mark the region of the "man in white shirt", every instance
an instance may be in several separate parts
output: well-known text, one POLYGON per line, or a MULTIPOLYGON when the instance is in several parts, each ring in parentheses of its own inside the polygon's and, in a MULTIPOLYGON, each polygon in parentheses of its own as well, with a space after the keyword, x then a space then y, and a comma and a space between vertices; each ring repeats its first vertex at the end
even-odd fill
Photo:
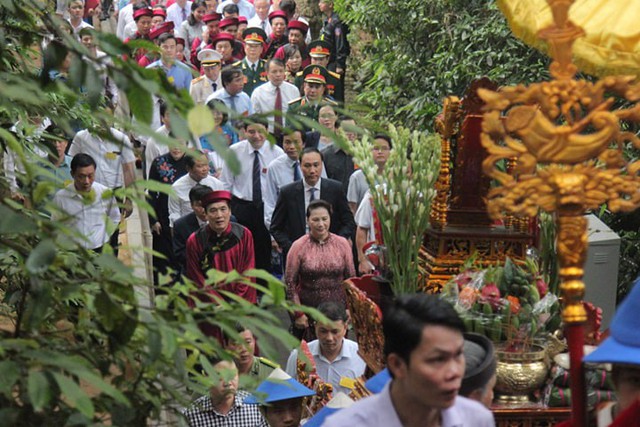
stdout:
POLYGON ((133 4, 136 0, 131 0, 125 7, 119 10, 118 15, 116 32, 116 36, 121 40, 126 40, 125 32, 125 28, 129 23, 133 22, 133 4))
POLYGON ((247 18, 247 20, 251 19, 254 16, 256 12, 253 4, 246 0, 227 0, 220 3, 216 11, 217 13, 222 14, 224 7, 232 3, 237 5, 239 12, 239 16, 243 16, 247 18))
POLYGON ((236 175, 228 167, 224 168, 221 178, 226 190, 231 192, 233 196, 231 207, 238 223, 248 228, 252 233, 254 241, 256 268, 269 269, 271 264, 271 239, 269 233, 264 224, 264 207, 263 198, 267 191, 266 175, 268 170, 267 166, 278 157, 284 154, 283 150, 278 146, 269 144, 266 138, 266 122, 261 118, 253 117, 245 123, 245 134, 247 139, 234 144, 230 148, 235 154, 241 166, 240 172, 236 175))
POLYGON ((358 401, 349 408, 343 409, 327 418, 322 426, 341 427, 364 426, 373 427, 396 427, 416 425, 438 425, 444 427, 494 427, 495 423, 492 413, 481 403, 458 395, 465 371, 464 343, 464 324, 452 306, 435 295, 415 294, 399 296, 387 306, 383 320, 384 352, 392 379, 379 394, 358 401))
POLYGON ((262 29, 267 35, 271 35, 271 26, 268 18, 270 7, 270 0, 255 0, 254 3, 255 14, 252 18, 248 19, 248 27, 257 27, 262 29))
POLYGON ((190 190, 197 184, 208 186, 213 190, 223 190, 224 186, 222 182, 209 174, 209 163, 205 154, 201 152, 196 152, 199 154, 195 157, 190 155, 185 156, 185 161, 187 170, 187 174, 180 178, 172 184, 172 188, 175 194, 169 197, 168 205, 170 226, 173 227, 176 220, 194 211, 193 210, 189 196, 190 190))
POLYGON ((230 120, 239 116, 247 116, 253 114, 253 109, 250 97, 243 91, 245 78, 240 68, 236 67, 226 67, 222 70, 221 77, 223 88, 215 92, 206 99, 205 103, 207 103, 212 99, 221 99, 229 109, 237 114, 230 114, 230 120))
MULTIPOLYGON (((350 380, 354 380, 364 374, 366 364, 358 354, 358 343, 345 338, 347 331, 348 317, 344 306, 340 303, 329 301, 320 304, 317 309, 332 322, 328 324, 316 323, 315 329, 318 339, 308 343, 309 350, 314 359, 316 370, 322 380, 332 385, 334 389, 334 394, 338 392, 350 393, 351 389, 343 385, 350 380)), ((287 363, 286 372, 293 377, 297 377, 298 350, 292 350, 287 363)))
POLYGON ((84 153, 89 155, 94 159, 97 165, 95 177, 96 182, 105 186, 111 189, 116 189, 124 186, 129 187, 135 180, 135 156, 132 145, 129 139, 125 134, 114 128, 110 128, 110 139, 104 138, 98 134, 91 132, 87 129, 79 131, 74 137, 68 153, 69 155, 73 156, 79 153, 84 153))
POLYGON ((284 117, 287 111, 290 102, 300 97, 300 92, 296 86, 285 81, 285 64, 279 59, 272 58, 267 62, 266 67, 268 82, 256 88, 251 96, 251 101, 253 108, 255 114, 263 114, 280 111, 280 114, 272 115, 268 116, 269 125, 268 129, 270 133, 278 135, 281 132, 282 126, 285 121, 284 117), (278 91, 281 97, 278 100, 278 91))
POLYGON ((67 221, 81 235, 76 238, 81 247, 101 253, 103 245, 110 240, 110 227, 117 227, 121 217, 117 202, 113 196, 105 198, 105 193, 110 190, 105 186, 95 182, 96 164, 95 160, 88 154, 81 153, 74 156, 71 162, 71 174, 74 182, 56 193, 53 200, 59 211, 52 214, 53 221, 67 221), (104 221, 106 216, 109 221, 104 221))
POLYGON ((182 0, 176 0, 174 4, 173 4, 167 8, 167 21, 173 21, 176 28, 181 28, 182 22, 186 20, 190 13, 192 5, 192 1, 182 0))

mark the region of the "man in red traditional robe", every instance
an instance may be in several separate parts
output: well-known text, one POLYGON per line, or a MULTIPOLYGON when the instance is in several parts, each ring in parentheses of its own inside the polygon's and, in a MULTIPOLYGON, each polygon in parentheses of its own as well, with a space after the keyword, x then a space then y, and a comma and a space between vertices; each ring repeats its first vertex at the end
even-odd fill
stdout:
MULTIPOLYGON (((227 191, 213 191, 202 199, 201 203, 205 210, 208 223, 195 232, 188 238, 186 248, 186 275, 191 280, 210 297, 225 298, 218 291, 226 291, 237 295, 252 303, 257 303, 257 293, 255 288, 245 283, 232 283, 217 287, 206 284, 207 270, 212 269, 224 272, 235 270, 241 273, 254 268, 255 264, 253 238, 250 230, 239 224, 230 222, 231 214, 230 202, 232 194, 227 191)), ((205 300, 205 296, 201 295, 198 299, 205 300)))

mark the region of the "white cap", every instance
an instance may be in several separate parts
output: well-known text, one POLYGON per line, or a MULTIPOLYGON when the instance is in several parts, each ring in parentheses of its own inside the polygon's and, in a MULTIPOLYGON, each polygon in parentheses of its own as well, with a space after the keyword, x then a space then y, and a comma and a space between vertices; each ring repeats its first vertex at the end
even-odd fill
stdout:
POLYGON ((203 66, 204 65, 219 63, 221 62, 222 56, 220 53, 215 50, 211 49, 203 49, 198 53, 197 57, 203 66))

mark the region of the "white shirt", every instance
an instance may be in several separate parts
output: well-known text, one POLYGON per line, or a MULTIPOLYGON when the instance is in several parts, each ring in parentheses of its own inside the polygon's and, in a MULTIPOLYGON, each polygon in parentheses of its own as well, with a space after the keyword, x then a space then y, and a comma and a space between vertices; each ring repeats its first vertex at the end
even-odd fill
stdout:
MULTIPOLYGON (((255 114, 263 114, 275 111, 276 87, 270 81, 255 88, 251 96, 251 101, 253 108, 255 114)), ((285 115, 289 107, 289 102, 295 100, 301 96, 298 88, 292 84, 287 82, 283 82, 280 86, 282 101, 282 113, 285 115)), ((273 132, 275 119, 273 115, 268 116, 269 126, 269 132, 273 132)), ((283 124, 286 122, 284 115, 281 120, 283 124)))
MULTIPOLYGON (((148 139, 145 149, 146 173, 146 177, 150 176, 149 175, 151 165, 154 159, 160 156, 169 152, 169 146, 165 144, 158 144, 153 137, 148 139)), ((163 125, 154 132, 159 135, 168 136, 170 131, 165 125, 163 125)))
MULTIPOLYGON (((38 140, 46 128, 51 125, 51 120, 45 117, 39 125, 35 129, 31 135, 25 137, 23 125, 19 122, 14 125, 10 130, 26 140, 23 146, 25 153, 27 162, 31 161, 30 157, 34 155, 39 158, 46 159, 48 155, 46 151, 42 149, 34 142, 38 140)), ((10 190, 14 193, 18 191, 17 175, 24 175, 26 171, 22 160, 12 149, 8 148, 3 158, 3 165, 4 173, 9 185, 10 190)))
POLYGON ((78 26, 79 27, 74 27, 70 19, 67 19, 67 20, 72 28, 73 33, 77 40, 80 41, 80 38, 79 33, 82 29, 87 28, 93 29, 94 27, 88 23, 83 20, 81 20, 78 26))
POLYGON ((229 109, 234 110, 238 114, 244 116, 254 114, 250 97, 243 91, 235 95, 230 95, 224 87, 211 94, 205 101, 206 105, 213 99, 221 99, 229 109))
POLYGON ((189 198, 189 192, 198 183, 209 187, 213 190, 223 190, 224 187, 221 181, 210 175, 198 182, 192 179, 190 175, 186 174, 177 180, 172 184, 172 188, 175 193, 176 194, 169 197, 168 205, 170 226, 173 227, 173 223, 181 217, 192 212, 191 204, 189 198))
POLYGON ((349 183, 347 193, 347 201, 355 204, 358 208, 361 202, 369 188, 366 178, 362 170, 358 169, 359 170, 354 171, 349 178, 349 183))
MULTIPOLYGON (((403 427, 390 396, 390 386, 391 382, 378 394, 359 400, 350 407, 340 410, 326 418, 322 426, 333 427, 352 427, 356 426, 379 427, 403 427)), ((495 421, 492 413, 481 403, 461 396, 457 396, 453 405, 441 411, 442 427, 495 427, 495 421)))
MULTIPOLYGON (((285 185, 294 182, 294 176, 293 167, 294 163, 298 163, 297 167, 299 172, 300 180, 303 176, 298 161, 291 159, 285 154, 272 161, 269 165, 267 172, 267 192, 264 196, 264 220, 266 228, 269 229, 273 213, 279 194, 281 188, 285 185)), ((326 178, 326 174, 324 164, 321 177, 326 178)))
POLYGON ((116 33, 117 37, 121 40, 125 40, 125 28, 130 22, 134 22, 133 17, 133 4, 129 3, 123 8, 119 11, 118 15, 118 19, 116 33))
POLYGON ((370 191, 367 191, 360 204, 358 208, 354 217, 355 222, 357 226, 364 229, 368 229, 368 241, 376 241, 375 227, 373 227, 373 210, 371 204, 371 195, 370 191))
POLYGON ((320 192, 321 186, 321 182, 322 178, 320 178, 313 187, 308 184, 307 183, 307 182, 303 180, 303 184, 305 195, 305 214, 311 199, 310 201, 312 192, 310 188, 315 188, 314 196, 314 200, 317 200, 321 198, 321 194, 320 192))
POLYGON ((124 27, 123 34, 123 39, 132 38, 134 37, 137 31, 137 24, 135 21, 131 21, 124 27))
MULTIPOLYGON (((237 175, 233 175, 232 171, 226 166, 223 170, 221 179, 224 184, 225 189, 229 191, 236 197, 246 201, 253 201, 253 177, 254 149, 251 145, 248 140, 244 140, 230 146, 230 150, 234 152, 241 166, 241 172, 237 175)), ((263 197, 267 194, 267 184, 266 177, 268 169, 267 166, 278 157, 284 154, 283 150, 274 144, 273 146, 266 140, 261 148, 257 150, 261 169, 261 190, 263 197)))
MULTIPOLYGON (((339 392, 343 392, 348 394, 352 391, 345 387, 340 386, 340 382, 342 378, 356 379, 365 373, 366 364, 358 354, 358 343, 348 339, 343 339, 343 344, 339 355, 331 362, 321 354, 319 339, 308 343, 309 350, 314 359, 317 373, 324 381, 333 385, 334 389, 334 395, 339 392)), ((292 378, 297 378, 297 368, 298 350, 294 349, 291 353, 287 362, 286 371, 292 378)))
POLYGON ((183 10, 177 2, 168 7, 166 11, 167 15, 166 21, 173 21, 176 29, 180 29, 182 22, 186 20, 191 13, 192 1, 187 1, 184 7, 185 13, 183 20, 183 10))
POLYGON ((52 218, 55 222, 66 218, 70 226, 78 231, 82 237, 77 238, 78 244, 87 249, 97 249, 109 241, 110 237, 105 216, 116 226, 120 220, 120 212, 114 196, 103 200, 103 193, 109 189, 95 181, 92 186, 93 199, 92 203, 86 203, 84 197, 76 191, 73 183, 57 192, 54 197, 53 202, 60 210, 67 214, 68 218, 61 212, 54 213, 52 218))
POLYGON ((68 152, 70 156, 80 153, 84 153, 90 155, 95 161, 97 166, 96 169, 95 181, 112 189, 125 185, 124 183, 123 165, 130 163, 135 162, 135 157, 131 143, 128 137, 123 133, 114 128, 110 128, 110 132, 117 143, 108 140, 104 140, 98 136, 90 133, 86 129, 77 133, 73 140, 68 152))
POLYGON ((255 27, 262 28, 268 36, 269 35, 270 35, 272 31, 268 16, 265 18, 264 23, 264 29, 263 27, 261 18, 256 14, 252 18, 248 20, 248 27, 255 27))
POLYGON ((234 1, 232 0, 226 0, 219 4, 216 10, 217 13, 222 14, 225 6, 229 4, 237 4, 239 11, 239 16, 243 16, 247 18, 247 21, 255 15, 255 9, 253 5, 249 1, 245 0, 234 1))

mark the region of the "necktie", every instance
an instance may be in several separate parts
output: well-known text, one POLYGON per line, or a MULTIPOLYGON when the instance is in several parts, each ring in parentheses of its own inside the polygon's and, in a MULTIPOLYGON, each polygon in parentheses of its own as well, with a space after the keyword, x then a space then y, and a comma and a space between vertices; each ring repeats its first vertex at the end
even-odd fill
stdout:
POLYGON ((213 92, 216 92, 217 88, 217 83, 213 82, 212 85, 213 92))
POLYGON ((311 202, 315 200, 315 194, 316 188, 311 187, 309 190, 311 194, 310 195, 309 202, 311 202))
POLYGON ((293 165, 293 180, 296 181, 300 180, 301 179, 300 175, 299 166, 299 162, 295 161, 293 165))
POLYGON ((282 98, 280 86, 276 87, 275 108, 274 108, 276 112, 275 116, 275 120, 274 135, 278 138, 280 137, 283 125, 282 108, 282 98))
POLYGON ((236 96, 234 95, 229 98, 230 100, 231 108, 234 112, 238 112, 237 111, 235 100, 236 96))
POLYGON ((182 19, 183 21, 186 20, 187 16, 187 13, 185 8, 181 9, 182 11, 182 19))
POLYGON ((254 203, 258 203, 262 201, 261 185, 259 152, 256 150, 254 151, 253 172, 252 180, 253 192, 253 199, 252 199, 254 203))
POLYGON ((267 21, 263 20, 261 22, 261 27, 263 31, 266 31, 266 22, 267 21))
POLYGON ((255 73, 256 71, 256 64, 254 64, 256 63, 252 64, 251 69, 252 67, 252 72, 255 73))

